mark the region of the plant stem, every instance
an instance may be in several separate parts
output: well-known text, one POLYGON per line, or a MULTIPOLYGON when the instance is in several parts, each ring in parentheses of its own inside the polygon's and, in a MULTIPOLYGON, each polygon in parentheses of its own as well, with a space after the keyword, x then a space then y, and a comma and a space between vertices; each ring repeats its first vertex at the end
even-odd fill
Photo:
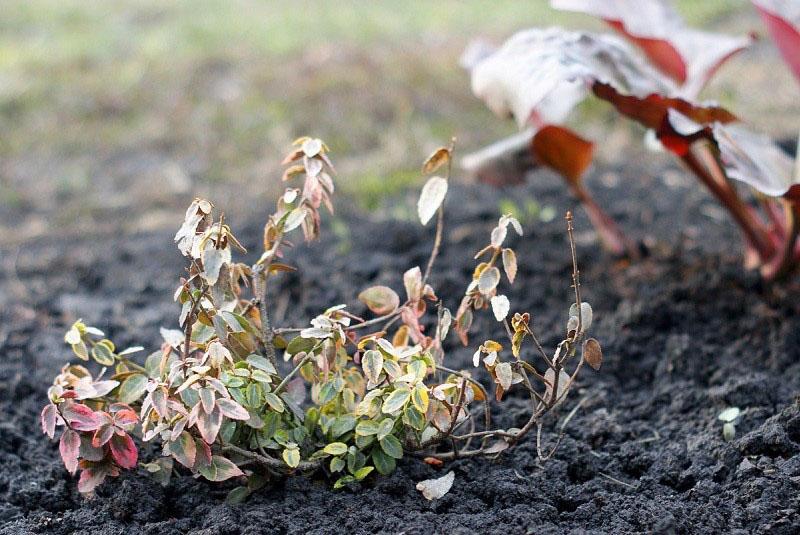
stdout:
POLYGON ((704 145, 699 145, 691 148, 681 159, 689 168, 707 187, 710 191, 728 210, 744 234, 748 242, 756 251, 762 264, 766 263, 775 253, 775 249, 762 222, 756 217, 752 210, 741 199, 728 180, 718 159, 708 153, 709 149, 704 145))

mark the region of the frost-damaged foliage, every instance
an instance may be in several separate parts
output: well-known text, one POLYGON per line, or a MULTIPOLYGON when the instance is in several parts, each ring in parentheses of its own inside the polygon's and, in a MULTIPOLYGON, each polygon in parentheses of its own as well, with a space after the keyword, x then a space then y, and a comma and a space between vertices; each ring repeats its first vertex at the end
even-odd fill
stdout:
MULTIPOLYGON (((163 483, 175 472, 187 472, 214 482, 235 478, 244 483, 230 492, 229 501, 240 501, 271 480, 298 473, 321 472, 333 478, 335 488, 357 483, 374 472, 389 474, 404 455, 415 455, 436 466, 457 457, 499 454, 537 427, 540 456, 546 459, 552 452, 541 449, 541 419, 563 402, 584 362, 599 369, 602 356, 598 342, 585 336, 592 322, 592 308, 581 300, 570 214, 566 218, 572 255, 575 302, 569 312, 565 335, 552 354, 545 351, 537 339, 530 314, 513 311, 508 297, 497 293, 504 273, 509 285, 517 274, 516 254, 505 243, 509 227, 521 235, 522 228, 514 217, 502 216, 488 244, 475 258, 489 258, 478 265, 455 319, 455 329, 466 346, 473 315, 489 307, 508 335, 507 352, 500 343, 486 339, 475 352, 475 364, 486 368, 498 402, 511 389, 523 389, 530 399, 530 417, 522 428, 493 429, 488 390, 470 373, 446 367, 444 343, 454 318, 428 282, 442 240, 444 204, 450 176, 452 146, 440 148, 423 164, 423 175, 446 169, 445 174, 428 178, 417 204, 421 223, 437 218, 433 249, 425 270, 413 266, 402 275, 403 298, 389 286, 372 286, 358 296, 374 317, 364 320, 340 305, 327 309, 301 328, 273 328, 269 319, 267 288, 277 274, 293 269, 281 261, 289 233, 300 228, 308 241, 318 236, 321 205, 331 206, 333 168, 324 142, 304 137, 286 159, 285 181, 301 178, 302 188, 287 187, 264 228, 264 252, 252 266, 234 261, 233 249, 243 249, 222 216, 215 217, 212 203, 198 198, 191 204, 175 240, 189 267, 173 295, 181 307, 177 329, 162 329, 163 344, 141 364, 129 359, 140 347, 120 351, 96 329, 75 323, 64 338, 79 358, 103 367, 96 379, 83 365, 66 365, 50 390, 50 402, 42 412, 42 428, 51 437, 62 426, 60 451, 70 473, 81 467, 80 492, 91 493, 104 478, 137 466, 137 449, 131 435, 161 445, 161 456, 141 465, 163 483), (283 374, 277 358, 279 351, 292 368, 283 374)), ((447 491, 440 485, 423 485, 432 497, 447 491)))
MULTIPOLYGON (((501 48, 491 51, 482 45, 480 53, 470 52, 473 91, 498 115, 513 115, 519 124, 531 128, 530 151, 535 162, 557 170, 583 203, 605 246, 616 254, 624 253, 628 242, 579 181, 591 160, 592 144, 562 126, 573 108, 590 95, 610 103, 618 113, 639 123, 655 135, 663 147, 677 156, 728 210, 745 235, 748 265, 759 268, 768 280, 788 274, 800 261, 800 249, 797 245, 800 177, 792 171, 792 160, 767 139, 746 129, 734 114, 714 104, 696 102, 692 100, 714 72, 728 58, 747 44, 747 39, 717 35, 686 28, 671 7, 662 0, 604 2, 591 0, 553 0, 554 7, 583 11, 603 18, 644 51, 652 66, 645 62, 623 41, 609 35, 566 31, 558 28, 526 30, 513 36, 501 48), (756 190, 757 206, 745 201, 730 180, 742 181, 756 190)), ((505 177, 487 176, 490 181, 503 182, 505 177)), ((483 165, 490 175, 494 167, 483 165)), ((482 167, 471 161, 472 168, 482 167)))

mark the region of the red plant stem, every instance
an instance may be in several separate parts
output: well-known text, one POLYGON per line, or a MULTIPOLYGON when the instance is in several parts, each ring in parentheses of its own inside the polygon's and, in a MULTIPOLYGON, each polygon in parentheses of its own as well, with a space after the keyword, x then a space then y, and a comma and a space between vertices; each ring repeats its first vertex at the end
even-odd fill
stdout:
POLYGON ((583 206, 593 226, 596 230, 601 241, 607 250, 617 256, 623 256, 627 254, 632 257, 638 256, 635 248, 621 231, 614 221, 600 206, 592 197, 581 182, 565 180, 572 192, 576 196, 583 206))
POLYGON ((761 271, 764 278, 770 281, 782 278, 788 275, 797 264, 798 260, 796 252, 796 246, 798 238, 800 234, 800 206, 797 201, 785 200, 784 205, 787 232, 782 244, 781 251, 773 259, 770 263, 762 267, 761 271))
POLYGON ((711 192, 728 210, 744 234, 749 243, 754 247, 763 265, 777 252, 775 246, 769 238, 769 234, 764 225, 755 215, 752 209, 743 202, 735 190, 727 181, 716 158, 705 158, 709 166, 704 165, 692 149, 680 157, 689 168, 707 187, 711 192), (717 179, 711 171, 711 166, 716 166, 717 174, 721 179, 717 179))

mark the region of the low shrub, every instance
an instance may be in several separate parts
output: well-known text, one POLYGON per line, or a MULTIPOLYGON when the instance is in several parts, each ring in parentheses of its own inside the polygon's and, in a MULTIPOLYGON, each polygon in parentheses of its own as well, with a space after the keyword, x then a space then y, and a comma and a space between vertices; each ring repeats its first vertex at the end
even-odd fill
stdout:
POLYGON ((253 266, 234 261, 234 252, 245 250, 222 215, 215 216, 212 202, 194 199, 174 240, 189 265, 173 296, 180 306, 179 329, 162 329, 162 346, 139 363, 132 359, 143 347, 119 350, 101 331, 77 321, 64 337, 82 363, 65 365, 48 391, 49 402, 41 412, 42 429, 52 439, 60 427, 59 451, 69 473, 80 471, 79 491, 90 495, 105 479, 141 465, 164 484, 174 472, 193 474, 214 482, 238 478, 244 483, 231 491, 229 500, 240 501, 268 482, 294 474, 321 472, 332 479, 335 488, 358 483, 374 473, 389 474, 403 456, 412 455, 436 466, 455 458, 499 455, 536 429, 538 454, 544 460, 555 450, 541 447, 542 419, 562 404, 586 361, 597 370, 603 360, 599 343, 586 335, 592 323, 592 307, 582 301, 570 213, 566 218, 573 268, 574 302, 569 309, 564 338, 551 353, 541 345, 529 313, 513 312, 509 299, 499 292, 504 274, 509 285, 517 274, 517 254, 504 244, 509 227, 521 235, 521 224, 508 214, 501 217, 483 251, 454 318, 429 281, 444 233, 444 203, 450 177, 453 146, 439 148, 422 166, 426 176, 443 168, 444 176, 429 177, 418 200, 420 222, 437 219, 433 249, 425 269, 413 266, 403 274, 404 297, 385 285, 366 288, 358 297, 374 316, 368 319, 350 313, 344 304, 326 309, 301 328, 276 328, 271 324, 268 288, 281 273, 294 269, 281 260, 290 235, 301 231, 307 241, 319 236, 322 206, 333 212, 334 170, 325 144, 318 139, 300 138, 284 161, 283 182, 303 181, 301 187, 287 187, 264 226, 262 254, 253 266), (474 353, 474 364, 486 371, 492 388, 486 388, 471 372, 447 367, 444 342, 451 328, 467 346, 473 315, 490 308, 509 336, 505 344, 485 339, 474 353), (492 428, 491 389, 498 403, 509 390, 522 389, 530 400, 530 417, 521 428, 492 428), (141 463, 136 440, 161 444, 161 456, 141 463), (280 357, 292 366, 283 374, 280 357))

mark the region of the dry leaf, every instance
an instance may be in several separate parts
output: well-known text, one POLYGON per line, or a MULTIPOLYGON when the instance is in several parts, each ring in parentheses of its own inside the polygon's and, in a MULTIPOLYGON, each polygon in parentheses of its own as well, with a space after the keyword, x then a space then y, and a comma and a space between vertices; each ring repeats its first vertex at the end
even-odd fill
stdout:
POLYGON ((603 357, 601 347, 598 341, 593 338, 588 338, 583 345, 583 356, 586 361, 593 369, 598 370, 601 366, 603 357))
POLYGON ((454 481, 455 476, 454 472, 450 471, 445 475, 436 479, 430 479, 419 482, 416 487, 423 495, 426 499, 431 501, 441 498, 449 492, 454 481))

